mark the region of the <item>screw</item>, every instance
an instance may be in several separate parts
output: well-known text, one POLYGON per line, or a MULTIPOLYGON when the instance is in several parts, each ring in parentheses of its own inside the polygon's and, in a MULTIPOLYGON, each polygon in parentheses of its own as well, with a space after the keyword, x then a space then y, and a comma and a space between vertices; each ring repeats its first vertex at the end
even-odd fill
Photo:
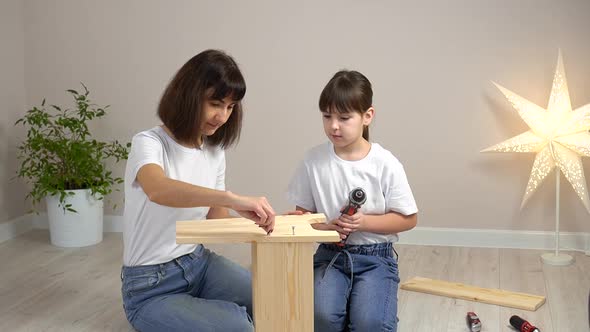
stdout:
POLYGON ((292 235, 295 235, 295 226, 291 226, 292 230, 292 235))

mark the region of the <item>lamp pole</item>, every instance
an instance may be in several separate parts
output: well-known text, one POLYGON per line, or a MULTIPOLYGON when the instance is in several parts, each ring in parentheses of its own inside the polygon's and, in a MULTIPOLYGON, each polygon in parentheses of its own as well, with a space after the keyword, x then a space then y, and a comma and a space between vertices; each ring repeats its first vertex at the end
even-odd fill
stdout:
POLYGON ((541 256, 543 263, 549 265, 560 266, 564 266, 572 264, 574 260, 572 256, 567 254, 561 253, 559 251, 559 246, 560 238, 559 234, 560 216, 560 182, 561 172, 559 168, 555 166, 556 180, 556 204, 555 227, 555 253, 546 253, 541 256))

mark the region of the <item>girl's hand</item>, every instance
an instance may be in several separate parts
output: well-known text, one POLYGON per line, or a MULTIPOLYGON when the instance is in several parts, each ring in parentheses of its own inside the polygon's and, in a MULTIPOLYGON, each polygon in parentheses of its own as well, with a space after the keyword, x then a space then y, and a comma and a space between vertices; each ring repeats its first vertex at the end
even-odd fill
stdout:
POLYGON ((293 211, 288 211, 282 214, 285 215, 298 215, 311 214, 310 212, 304 211, 297 210, 293 211))
POLYGON ((346 239, 349 233, 342 229, 341 227, 334 223, 337 220, 334 220, 329 223, 319 223, 311 224, 312 228, 313 228, 317 230, 334 230, 338 232, 342 240, 346 239))
POLYGON ((363 229, 365 222, 365 215, 359 209, 355 214, 351 216, 344 214, 340 216, 337 220, 335 224, 341 227, 341 228, 349 233, 352 233, 363 229))
POLYGON ((265 197, 257 197, 241 196, 232 194, 232 201, 230 208, 236 211, 241 216, 254 221, 257 225, 265 230, 269 235, 274 230, 275 218, 275 213, 274 211, 265 197))

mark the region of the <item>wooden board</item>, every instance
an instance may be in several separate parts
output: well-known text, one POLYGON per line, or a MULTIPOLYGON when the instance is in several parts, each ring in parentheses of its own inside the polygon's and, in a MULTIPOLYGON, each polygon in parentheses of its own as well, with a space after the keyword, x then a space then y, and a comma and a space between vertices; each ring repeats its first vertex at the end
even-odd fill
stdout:
POLYGON ((253 314, 257 332, 297 332, 314 331, 314 299, 313 266, 314 243, 299 242, 295 243, 259 243, 252 243, 252 275, 253 297, 253 314))
POLYGON ((541 305, 545 303, 545 297, 541 296, 488 288, 483 288, 457 283, 419 277, 415 277, 401 284, 401 289, 461 299, 498 305, 508 307, 532 311, 537 310, 541 305))
POLYGON ((176 226, 176 242, 180 244, 195 243, 240 243, 263 242, 340 242, 340 237, 336 231, 322 231, 313 229, 310 224, 325 221, 325 214, 306 214, 302 215, 297 215, 275 216, 275 227, 273 233, 269 235, 252 221, 245 218, 236 218, 201 220, 183 221, 177 221, 176 226), (295 233, 293 236, 293 231, 292 226, 295 226, 295 233))
POLYGON ((199 221, 177 221, 176 226, 176 235, 177 243, 227 243, 248 242, 252 243, 252 264, 253 310, 256 332, 267 332, 282 331, 289 332, 312 331, 314 324, 313 265, 314 242, 340 242, 340 237, 336 231, 320 231, 312 228, 311 224, 326 221, 324 214, 305 214, 307 215, 276 216, 274 232, 269 235, 250 220, 243 218, 235 218, 199 221))

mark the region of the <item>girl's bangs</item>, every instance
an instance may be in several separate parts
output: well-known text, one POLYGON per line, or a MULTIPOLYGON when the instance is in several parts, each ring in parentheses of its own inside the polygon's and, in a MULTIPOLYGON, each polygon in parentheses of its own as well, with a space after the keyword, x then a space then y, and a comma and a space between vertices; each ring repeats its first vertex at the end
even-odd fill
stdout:
POLYGON ((245 94, 246 90, 246 85, 242 76, 238 73, 235 73, 222 77, 215 83, 210 87, 213 91, 212 95, 209 98, 217 100, 222 100, 227 97, 229 97, 234 101, 238 101, 242 100, 245 94))

